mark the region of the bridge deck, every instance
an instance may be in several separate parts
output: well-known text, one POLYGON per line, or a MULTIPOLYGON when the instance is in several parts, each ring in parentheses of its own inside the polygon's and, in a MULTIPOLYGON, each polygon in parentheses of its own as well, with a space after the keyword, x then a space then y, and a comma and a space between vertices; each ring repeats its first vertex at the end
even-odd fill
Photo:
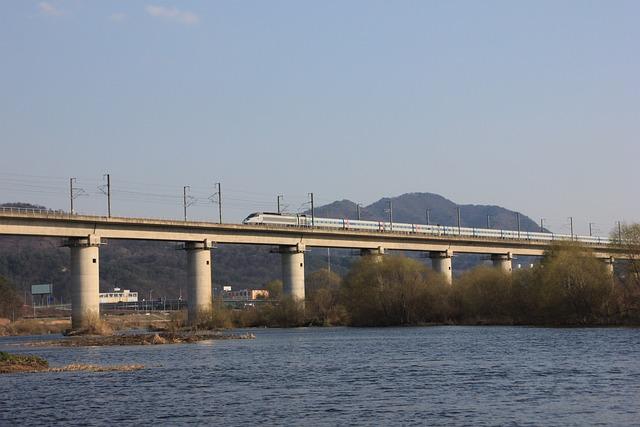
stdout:
MULTIPOLYGON (((207 222, 114 217, 78 215, 49 211, 0 210, 0 235, 57 237, 66 238, 81 238, 94 235, 103 239, 124 239, 187 242, 208 241, 214 243, 229 244, 292 245, 300 244, 305 246, 362 249, 375 249, 381 247, 388 250, 429 251, 445 251, 484 254, 542 255, 552 242, 522 239, 512 239, 392 232, 375 232, 341 229, 234 224, 222 224, 207 222)), ((584 244, 593 250, 598 257, 624 257, 623 249, 607 244, 584 244)))

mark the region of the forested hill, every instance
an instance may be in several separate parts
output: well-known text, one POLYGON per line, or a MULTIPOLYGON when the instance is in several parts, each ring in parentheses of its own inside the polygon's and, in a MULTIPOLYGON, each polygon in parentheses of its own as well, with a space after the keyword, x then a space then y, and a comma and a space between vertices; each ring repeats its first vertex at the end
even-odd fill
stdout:
MULTIPOLYGON (((459 205, 439 195, 431 193, 407 193, 400 196, 389 198, 383 198, 369 205, 360 207, 361 219, 366 220, 388 220, 389 216, 388 211, 390 200, 392 205, 394 222, 421 224, 426 224, 426 211, 430 210, 430 220, 431 224, 449 225, 453 226, 457 225, 457 208, 460 208, 462 227, 486 227, 488 215, 491 228, 517 230, 517 217, 516 212, 495 205, 459 205)), ((340 200, 327 205, 315 208, 315 215, 322 217, 357 219, 357 204, 349 200, 340 200)), ((520 226, 522 231, 539 231, 539 225, 530 218, 524 215, 520 215, 520 226)))
MULTIPOLYGON (((104 292, 116 286, 138 291, 147 296, 152 289, 154 296, 178 297, 181 293, 185 296, 186 262, 184 252, 176 249, 176 245, 164 242, 120 241, 112 240, 100 248, 100 286, 104 292)), ((56 296, 68 300, 69 268, 69 254, 67 248, 60 247, 61 239, 0 236, 0 275, 12 281, 22 294, 34 283, 53 283, 56 296)), ((270 252, 270 247, 226 245, 219 245, 213 252, 213 278, 215 286, 231 285, 235 288, 260 287, 271 280, 280 278, 280 260, 278 255, 270 252)), ((409 193, 391 199, 393 203, 394 222, 425 223, 425 210, 430 208, 432 224, 456 225, 456 204, 438 195, 430 193, 409 193)), ((462 226, 485 227, 487 214, 494 228, 516 229, 515 212, 496 206, 461 205, 462 226)), ((317 216, 356 219, 356 203, 344 200, 315 208, 317 216)), ((340 273, 346 272, 349 266, 357 257, 354 252, 345 250, 331 250, 331 268, 340 273)), ((361 209, 362 219, 383 220, 388 217, 386 211, 389 199, 384 198, 361 209)), ((328 266, 327 250, 313 247, 307 254, 306 273, 328 266)), ((455 269, 467 268, 480 261, 478 257, 462 256, 454 258, 455 269)), ((526 216, 521 215, 521 230, 537 230, 536 224, 526 216)), ((44 208, 20 203, 7 203, 1 206, 12 206, 26 208, 44 208)))

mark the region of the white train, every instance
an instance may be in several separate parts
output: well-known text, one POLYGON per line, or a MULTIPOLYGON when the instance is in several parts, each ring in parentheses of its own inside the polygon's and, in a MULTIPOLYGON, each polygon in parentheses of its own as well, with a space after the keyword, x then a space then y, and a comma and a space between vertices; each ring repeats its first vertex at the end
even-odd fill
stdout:
MULTIPOLYGON (((612 241, 607 237, 570 235, 540 232, 477 228, 450 226, 398 223, 393 223, 382 221, 372 221, 314 217, 313 222, 313 227, 325 228, 382 232, 394 232, 424 234, 440 236, 461 236, 485 238, 517 239, 543 241, 570 240, 592 244, 608 244, 612 241)), ((243 220, 243 224, 254 225, 268 225, 302 227, 312 227, 312 217, 304 214, 284 214, 259 212, 251 214, 243 220)))

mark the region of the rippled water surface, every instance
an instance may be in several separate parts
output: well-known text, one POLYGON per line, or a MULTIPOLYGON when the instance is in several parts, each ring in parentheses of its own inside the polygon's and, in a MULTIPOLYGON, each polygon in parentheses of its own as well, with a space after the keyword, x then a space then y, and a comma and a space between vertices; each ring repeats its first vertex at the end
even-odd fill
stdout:
MULTIPOLYGON (((47 358, 53 367, 74 363, 111 364, 144 364, 146 369, 133 372, 87 373, 72 372, 0 375, 0 425, 62 425, 167 424, 252 425, 259 424, 316 425, 356 424, 369 425, 409 424, 450 425, 640 425, 640 329, 549 329, 494 327, 431 327, 370 329, 328 328, 277 330, 255 330, 256 340, 214 341, 181 345, 81 348, 29 348, 27 352, 47 358)), ((1 350, 25 353, 25 349, 15 345, 23 339, 0 338, 1 350)))

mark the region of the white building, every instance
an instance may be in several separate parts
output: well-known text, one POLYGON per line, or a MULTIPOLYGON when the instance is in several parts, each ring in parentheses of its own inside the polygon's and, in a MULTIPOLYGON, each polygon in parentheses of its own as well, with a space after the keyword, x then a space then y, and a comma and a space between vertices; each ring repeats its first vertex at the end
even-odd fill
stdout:
POLYGON ((113 292, 101 293, 99 295, 99 299, 100 303, 108 303, 131 302, 138 302, 138 292, 132 292, 129 290, 120 290, 120 288, 114 288, 113 292))

